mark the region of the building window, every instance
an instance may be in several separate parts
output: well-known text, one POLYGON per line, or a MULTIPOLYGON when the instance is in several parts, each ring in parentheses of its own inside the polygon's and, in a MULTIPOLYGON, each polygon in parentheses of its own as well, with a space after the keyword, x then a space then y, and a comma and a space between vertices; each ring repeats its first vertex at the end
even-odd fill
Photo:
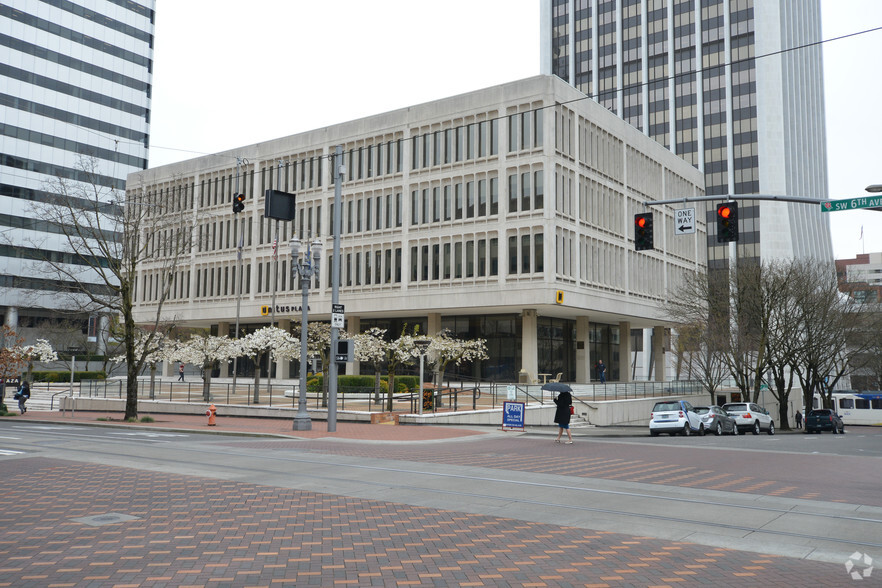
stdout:
POLYGON ((454 246, 454 278, 458 279, 462 277, 462 242, 457 242, 454 246))
POLYGON ((498 178, 490 178, 489 185, 490 183, 490 196, 489 194, 490 203, 489 214, 494 215, 498 214, 499 195, 498 192, 498 178))

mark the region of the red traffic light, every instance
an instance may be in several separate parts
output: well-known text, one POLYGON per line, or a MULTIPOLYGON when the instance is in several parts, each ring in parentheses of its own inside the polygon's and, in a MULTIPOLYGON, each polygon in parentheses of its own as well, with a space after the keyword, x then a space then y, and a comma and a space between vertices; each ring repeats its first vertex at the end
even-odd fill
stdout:
POLYGON ((727 219, 731 217, 732 211, 730 207, 728 206, 720 206, 718 209, 718 215, 725 219, 727 219))
POLYGON ((635 223, 639 228, 643 228, 647 225, 646 224, 647 221, 645 216, 637 216, 635 219, 635 223))

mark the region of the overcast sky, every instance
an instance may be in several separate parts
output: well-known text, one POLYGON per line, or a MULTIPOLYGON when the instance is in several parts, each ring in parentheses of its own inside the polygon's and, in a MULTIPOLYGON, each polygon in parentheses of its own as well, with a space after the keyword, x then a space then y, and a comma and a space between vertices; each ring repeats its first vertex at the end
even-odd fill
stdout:
MULTIPOLYGON (((539 0, 447 0, 443 2, 410 0, 337 0, 328 3, 303 0, 254 0, 245 3, 226 0, 158 0, 156 18, 150 162, 153 167, 334 124, 536 75, 539 71, 539 0)), ((824 44, 829 184, 830 199, 866 196, 865 186, 882 183, 882 64, 882 30, 824 44)), ((882 251, 882 211, 829 212, 835 257, 882 251)), ((823 37, 827 39, 882 26, 882 0, 823 0, 823 37)))

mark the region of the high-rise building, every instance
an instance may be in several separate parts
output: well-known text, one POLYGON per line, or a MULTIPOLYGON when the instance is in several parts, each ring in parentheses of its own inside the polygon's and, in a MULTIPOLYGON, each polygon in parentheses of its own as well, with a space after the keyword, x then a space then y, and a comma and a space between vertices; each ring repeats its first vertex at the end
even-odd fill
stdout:
MULTIPOLYGON (((558 76, 704 172, 707 194, 720 196, 754 194, 828 198, 822 57, 821 40, 820 0, 543 0, 541 11, 541 71, 558 76)), ((762 259, 808 257, 833 262, 828 222, 813 205, 755 200, 740 201, 740 233, 736 257, 762 259)), ((708 218, 708 268, 724 268, 729 264, 729 243, 717 244, 714 218, 708 218)), ((716 207, 708 206, 710 216, 716 207)))
MULTIPOLYGON (((49 183, 59 178, 74 182, 88 181, 111 200, 113 190, 123 195, 127 174, 147 168, 154 31, 154 0, 8 0, 0 4, 0 197, 0 306, 4 308, 5 323, 27 334, 29 328, 49 324, 57 319, 58 291, 66 286, 58 277, 42 271, 34 261, 48 257, 76 263, 63 238, 47 219, 33 218, 33 205, 50 201, 49 183), (87 179, 79 167, 85 157, 97 163, 97 176, 87 179)), ((87 317, 81 317, 85 329, 87 317)))

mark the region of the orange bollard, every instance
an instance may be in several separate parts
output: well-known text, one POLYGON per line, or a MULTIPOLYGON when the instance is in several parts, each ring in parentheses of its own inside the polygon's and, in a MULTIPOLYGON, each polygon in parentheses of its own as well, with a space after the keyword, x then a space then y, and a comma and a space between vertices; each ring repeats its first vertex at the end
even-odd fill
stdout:
POLYGON ((216 426, 216 407, 212 404, 206 411, 206 415, 208 418, 208 426, 216 426))

